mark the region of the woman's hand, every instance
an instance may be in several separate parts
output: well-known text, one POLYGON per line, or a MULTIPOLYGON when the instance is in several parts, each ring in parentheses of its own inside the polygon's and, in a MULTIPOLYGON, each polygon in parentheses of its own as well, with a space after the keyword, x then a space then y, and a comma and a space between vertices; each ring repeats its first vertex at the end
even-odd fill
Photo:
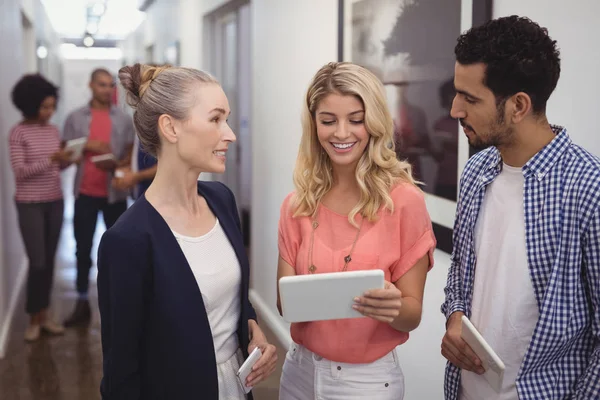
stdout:
POLYGON ((248 352, 251 353, 256 347, 260 348, 262 355, 253 367, 246 381, 246 386, 253 387, 264 380, 274 372, 277 360, 276 346, 268 343, 264 334, 254 319, 249 321, 250 342, 248 348, 248 352))
POLYGON ((399 316, 402 305, 402 293, 395 285, 385 280, 384 289, 376 289, 365 292, 363 296, 355 298, 353 308, 366 316, 385 323, 391 323, 399 316))
POLYGON ((60 149, 51 155, 50 158, 51 162, 54 162, 62 164, 66 164, 71 162, 71 158, 74 151, 70 150, 60 149))

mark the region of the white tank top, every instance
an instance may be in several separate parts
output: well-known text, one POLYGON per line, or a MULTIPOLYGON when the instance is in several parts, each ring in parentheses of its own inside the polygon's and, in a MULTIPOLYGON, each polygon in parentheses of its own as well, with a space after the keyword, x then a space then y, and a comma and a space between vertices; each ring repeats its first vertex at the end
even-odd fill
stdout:
POLYGON ((241 310, 240 294, 241 274, 239 262, 231 244, 217 219, 215 226, 205 235, 198 237, 189 237, 173 232, 190 266, 202 294, 212 333, 214 344, 217 364, 221 364, 230 359, 236 352, 239 347, 238 339, 236 334, 241 310))

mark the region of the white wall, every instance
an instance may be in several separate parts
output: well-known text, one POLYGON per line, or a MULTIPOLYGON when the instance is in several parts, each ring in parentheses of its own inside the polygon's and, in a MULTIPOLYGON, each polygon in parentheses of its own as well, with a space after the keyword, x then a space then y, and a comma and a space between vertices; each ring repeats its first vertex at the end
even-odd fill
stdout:
POLYGON ((560 0, 545 0, 543 6, 534 1, 506 0, 494 1, 493 16, 498 17, 515 14, 528 17, 547 29, 551 38, 557 41, 561 51, 561 76, 556 89, 549 101, 547 111, 550 122, 566 126, 569 134, 575 142, 600 157, 600 142, 598 138, 598 113, 600 109, 600 52, 599 48, 600 36, 600 3, 596 0, 579 0, 571 2, 560 0), (582 29, 571 29, 575 24, 582 29))
MULTIPOLYGON (((9 305, 13 297, 14 287, 18 271, 22 266, 24 254, 18 235, 18 229, 14 212, 13 194, 14 190, 14 180, 11 169, 7 145, 8 141, 8 131, 19 117, 10 100, 10 92, 14 84, 19 77, 22 63, 22 51, 19 45, 21 41, 21 19, 19 1, 14 0, 0 2, 0 36, 3 49, 3 55, 0 59, 0 110, 0 185, 1 189, 0 206, 0 341, 6 340, 7 316, 9 305)), ((4 351, 0 347, 0 357, 4 351)))
POLYGON ((145 50, 148 46, 153 45, 155 58, 153 61, 159 63, 165 62, 165 52, 167 47, 176 40, 180 40, 181 64, 187 67, 200 68, 202 49, 201 43, 202 17, 205 11, 202 1, 190 0, 156 0, 146 12, 146 19, 122 44, 124 58, 127 63, 142 62, 147 62, 145 55, 145 50))
POLYGON ((156 0, 149 8, 146 13, 146 20, 124 42, 121 47, 124 52, 124 57, 127 62, 145 62, 144 56, 145 48, 149 45, 155 45, 154 51, 156 56, 155 62, 164 62, 164 52, 169 44, 176 40, 180 40, 181 62, 182 66, 196 68, 205 68, 207 63, 203 61, 203 45, 202 34, 204 26, 203 16, 228 3, 228 0, 156 0))

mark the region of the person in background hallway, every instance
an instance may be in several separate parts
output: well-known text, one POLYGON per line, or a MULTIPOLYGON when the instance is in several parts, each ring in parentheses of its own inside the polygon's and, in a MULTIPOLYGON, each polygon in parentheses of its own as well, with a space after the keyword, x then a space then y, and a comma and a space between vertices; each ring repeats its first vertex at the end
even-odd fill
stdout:
MULTIPOLYGON (((419 326, 426 274, 433 265, 433 251, 436 243, 423 195, 413 179, 410 164, 397 160, 393 146, 393 121, 386 103, 383 86, 377 78, 365 68, 349 63, 330 63, 321 68, 314 77, 306 95, 303 114, 303 133, 294 175, 296 191, 287 196, 282 205, 279 226, 279 249, 278 280, 284 276, 377 269, 385 271, 385 288, 368 292, 356 301, 354 307, 368 318, 294 323, 291 327, 293 342, 284 364, 280 388, 280 399, 402 399, 404 394, 404 378, 400 366, 396 347, 408 340, 408 332, 419 326)), ((281 311, 278 292, 278 307, 281 311)))
POLYGON ((53 280, 55 255, 63 222, 63 196, 61 187, 60 170, 71 164, 70 157, 71 153, 61 148, 59 130, 49 122, 55 111, 58 97, 58 90, 55 86, 40 75, 26 75, 20 79, 13 89, 12 94, 13 105, 22 113, 24 119, 11 130, 9 137, 10 157, 16 185, 15 198, 20 229, 29 262, 26 296, 26 312, 32 317, 24 335, 27 342, 39 339, 41 330, 51 334, 62 334, 65 330, 62 326, 53 321, 48 311, 53 280))
POLYGON ((147 152, 158 159, 157 173, 149 188, 102 238, 99 250, 98 294, 102 326, 102 343, 104 358, 104 376, 100 387, 104 400, 201 399, 246 399, 235 373, 253 348, 259 347, 263 354, 246 382, 252 386, 268 377, 274 370, 277 356, 274 346, 268 343, 256 320, 256 313, 248 299, 249 283, 249 261, 245 253, 235 199, 231 191, 221 182, 198 182, 201 172, 224 173, 228 146, 236 139, 226 120, 230 112, 228 100, 217 81, 208 74, 194 69, 173 67, 154 67, 137 64, 121 68, 119 77, 128 94, 128 103, 135 109, 134 120, 140 143, 147 152))
POLYGON ((142 195, 150 185, 157 171, 157 160, 153 155, 149 154, 141 147, 138 139, 136 138, 133 148, 131 165, 118 170, 123 175, 113 179, 113 187, 122 190, 130 190, 133 198, 136 199, 142 195))
POLYGON ((564 127, 549 124, 546 114, 546 104, 558 81, 561 69, 559 50, 545 28, 524 17, 510 16, 491 21, 460 36, 456 48, 455 85, 456 93, 451 112, 453 118, 458 118, 471 145, 483 149, 469 160, 462 174, 453 239, 454 246, 442 310, 447 320, 441 351, 448 360, 445 381, 445 399, 450 400, 536 400, 599 399, 600 392, 600 160, 572 142, 564 127), (461 317, 466 315, 506 365, 501 390, 496 392, 481 374, 485 371, 481 362, 461 337, 461 317))
POLYGON ((113 76, 106 69, 96 69, 91 76, 90 87, 93 97, 89 104, 74 111, 69 115, 64 126, 63 141, 84 137, 88 138, 82 162, 78 166, 74 187, 75 200, 74 217, 74 231, 76 242, 77 273, 76 284, 79 297, 73 312, 64 323, 68 327, 87 324, 91 318, 91 309, 88 301, 89 275, 92 264, 91 253, 98 214, 101 210, 106 227, 110 228, 126 209, 128 192, 114 187, 111 185, 115 168, 122 166, 129 165, 135 133, 131 117, 112 104, 114 81, 113 76), (115 156, 115 160, 96 164, 90 160, 93 156, 111 153, 115 156))

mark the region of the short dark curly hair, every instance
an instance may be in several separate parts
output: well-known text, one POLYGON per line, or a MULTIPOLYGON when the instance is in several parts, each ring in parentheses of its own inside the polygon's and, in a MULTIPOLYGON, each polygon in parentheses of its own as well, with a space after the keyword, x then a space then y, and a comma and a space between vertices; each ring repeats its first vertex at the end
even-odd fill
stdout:
POLYGON ((22 77, 15 85, 11 93, 12 101, 16 108, 21 111, 25 118, 34 118, 38 117, 40 108, 43 101, 48 97, 54 97, 58 101, 58 88, 46 79, 41 74, 29 74, 22 77))
POLYGON ((456 59, 459 64, 468 65, 482 63, 486 65, 484 84, 494 93, 498 104, 518 92, 524 92, 530 96, 534 114, 540 114, 545 112, 548 99, 556 87, 560 74, 560 54, 555 41, 548 36, 548 31, 526 17, 521 17, 514 15, 492 20, 480 26, 472 28, 458 38, 458 42, 455 48, 456 59))

